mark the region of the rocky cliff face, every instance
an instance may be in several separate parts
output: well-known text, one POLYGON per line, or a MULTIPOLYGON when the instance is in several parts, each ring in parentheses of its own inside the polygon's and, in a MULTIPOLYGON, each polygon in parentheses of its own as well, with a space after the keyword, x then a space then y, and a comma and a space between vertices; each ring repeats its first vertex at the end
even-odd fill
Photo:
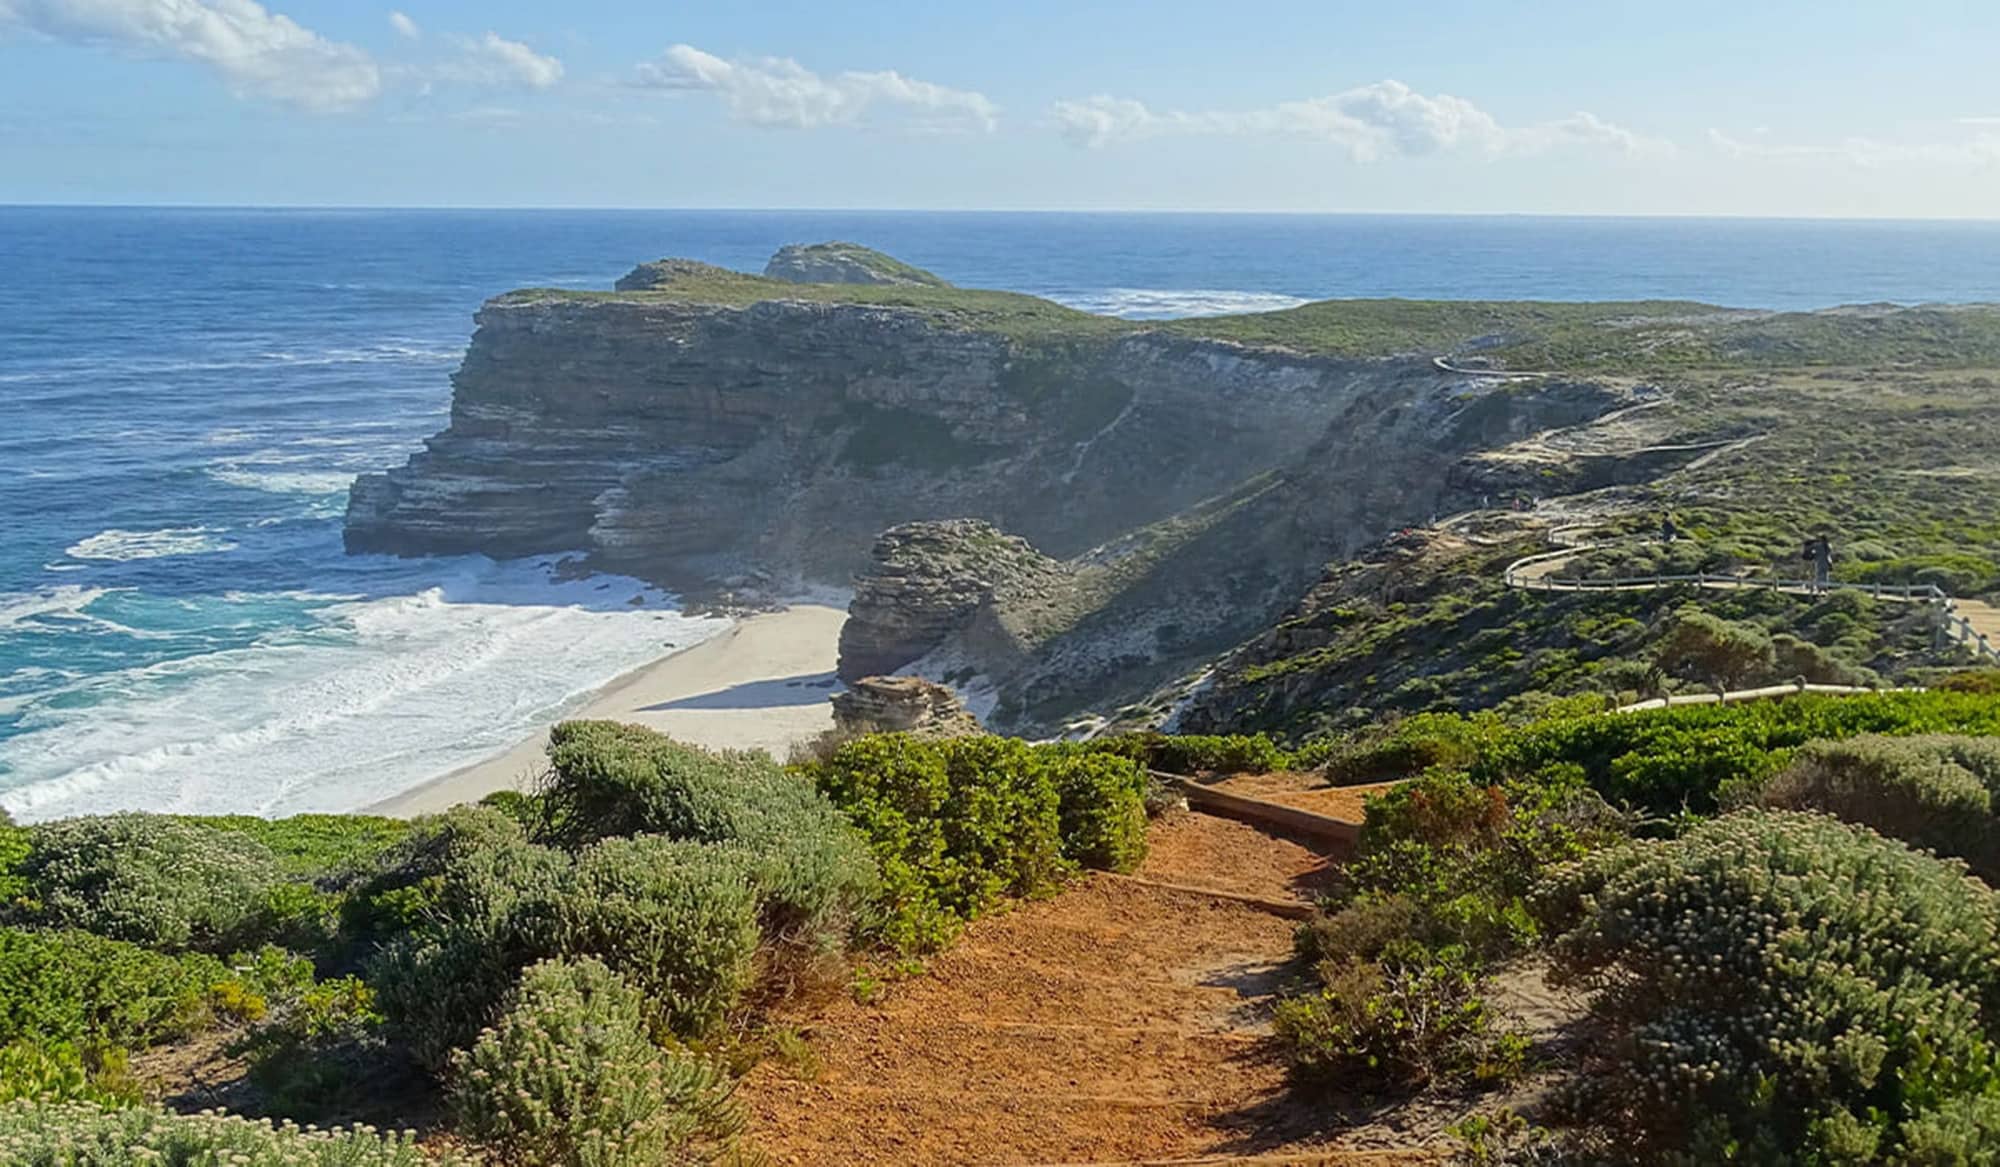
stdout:
POLYGON ((612 293, 521 291, 488 302, 454 386, 451 424, 403 467, 356 480, 345 528, 351 550, 512 555, 585 548, 596 562, 694 593, 859 580, 841 668, 850 679, 900 669, 977 681, 995 725, 1049 727, 1084 705, 1145 688, 1228 649, 1293 603, 1331 559, 1467 501, 1482 457, 1588 423, 1635 400, 1632 392, 1591 383, 1513 382, 1449 371, 1420 356, 1344 359, 1090 317, 1026 297, 928 286, 792 284, 677 260, 640 266, 612 293))
POLYGON ((403 467, 355 482, 345 528, 349 548, 411 554, 476 551, 505 555, 586 548, 602 563, 688 588, 752 573, 845 583, 882 529, 917 518, 985 518, 1063 558, 1189 508, 1302 456, 1341 418, 1388 411, 1450 383, 1421 361, 1342 361, 1148 332, 1025 337, 956 323, 951 316, 912 307, 790 299, 715 304, 648 292, 619 295, 524 292, 487 303, 454 387, 451 424, 403 467))

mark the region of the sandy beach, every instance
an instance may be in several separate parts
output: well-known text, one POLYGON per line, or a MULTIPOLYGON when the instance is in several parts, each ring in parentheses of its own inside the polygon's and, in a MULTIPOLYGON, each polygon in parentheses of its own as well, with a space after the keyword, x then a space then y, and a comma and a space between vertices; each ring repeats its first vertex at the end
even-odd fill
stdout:
MULTIPOLYGON (((600 690, 568 717, 617 720, 645 725, 685 741, 712 748, 765 748, 782 760, 793 743, 808 738, 833 725, 828 697, 835 690, 838 634, 847 613, 841 608, 805 603, 748 617, 719 635, 626 674, 600 690)), ((542 768, 547 729, 505 752, 459 769, 364 809, 369 813, 406 817, 436 812, 499 790, 524 788, 542 768)))

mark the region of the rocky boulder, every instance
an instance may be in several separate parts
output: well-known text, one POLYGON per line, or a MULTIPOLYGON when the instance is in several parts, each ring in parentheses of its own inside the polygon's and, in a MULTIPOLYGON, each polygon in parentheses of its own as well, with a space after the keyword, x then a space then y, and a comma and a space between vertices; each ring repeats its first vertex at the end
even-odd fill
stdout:
POLYGON ((889 529, 877 539, 872 550, 873 567, 859 576, 840 639, 839 676, 851 684, 870 675, 892 672, 919 659, 974 622, 980 613, 998 605, 1068 588, 1070 569, 1037 551, 1026 541, 976 519, 909 522, 889 529))
POLYGON ((847 690, 831 697, 836 726, 844 735, 877 732, 906 732, 926 737, 956 737, 982 733, 979 723, 948 687, 917 677, 873 676, 852 681, 847 690))
POLYGON ((802 284, 851 284, 950 287, 948 282, 931 273, 869 248, 846 242, 787 245, 774 254, 763 271, 764 277, 802 284))

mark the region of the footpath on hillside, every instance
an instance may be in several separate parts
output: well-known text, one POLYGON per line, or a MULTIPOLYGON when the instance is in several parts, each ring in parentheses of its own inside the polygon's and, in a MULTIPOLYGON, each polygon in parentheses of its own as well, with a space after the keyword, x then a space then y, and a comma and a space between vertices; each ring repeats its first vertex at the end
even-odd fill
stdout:
MULTIPOLYGON (((758 1066, 742 1084, 752 1144, 777 1164, 1103 1164, 1248 1162, 1346 1167, 1396 1167, 1437 1161, 1435 1152, 1405 1147, 1383 1131, 1357 1145, 1352 1132, 1330 1130, 1329 1110, 1292 1092, 1269 1026, 1270 1006, 1291 968, 1294 919, 1194 888, 1278 901, 1306 901, 1328 877, 1333 856, 1255 826, 1194 812, 1176 812, 1152 826, 1150 856, 1133 878, 1094 873, 1056 897, 1022 904, 974 923, 954 946, 930 960, 924 973, 890 984, 869 1004, 845 998, 783 1020, 800 1030, 810 1054, 758 1066), (1337 1132, 1355 1149, 1324 1150, 1337 1132)), ((1358 821, 1368 788, 1312 792, 1312 809, 1358 821)), ((1284 793, 1266 779, 1246 781, 1240 793, 1284 793)))

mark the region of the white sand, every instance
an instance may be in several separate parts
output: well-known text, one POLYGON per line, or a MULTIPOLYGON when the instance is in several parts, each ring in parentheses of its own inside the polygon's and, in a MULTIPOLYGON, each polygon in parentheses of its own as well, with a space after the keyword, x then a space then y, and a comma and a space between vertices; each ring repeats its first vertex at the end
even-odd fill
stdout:
MULTIPOLYGON (((828 698, 834 691, 838 636, 845 610, 818 604, 799 604, 781 611, 750 616, 719 635, 633 671, 602 688, 569 717, 616 720, 648 726, 681 740, 711 748, 765 748, 782 761, 792 745, 833 726, 828 698)), ((547 729, 504 753, 452 772, 365 809, 367 813, 407 817, 440 811, 502 789, 525 789, 542 770, 547 729)))

